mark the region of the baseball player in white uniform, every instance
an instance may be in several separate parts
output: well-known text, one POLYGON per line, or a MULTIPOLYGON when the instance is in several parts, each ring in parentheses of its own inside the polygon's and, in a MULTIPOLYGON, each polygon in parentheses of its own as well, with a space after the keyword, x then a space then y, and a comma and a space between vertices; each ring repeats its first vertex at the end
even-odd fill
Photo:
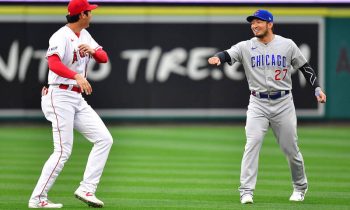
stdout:
POLYGON ((251 28, 255 37, 249 40, 240 42, 233 46, 229 49, 218 53, 207 61, 213 65, 219 65, 225 63, 231 64, 235 62, 239 62, 243 65, 251 94, 247 114, 245 130, 246 130, 246 141, 245 150, 243 155, 241 168, 240 187, 239 186, 241 204, 246 204, 253 203, 253 193, 256 185, 259 153, 263 140, 270 124, 278 143, 286 156, 290 167, 293 185, 294 190, 289 200, 292 201, 303 201, 308 187, 303 158, 297 144, 297 122, 292 93, 292 86, 291 75, 292 69, 299 69, 303 74, 309 84, 315 88, 315 95, 319 103, 326 103, 326 96, 320 88, 316 74, 293 41, 273 33, 273 16, 268 10, 258 10, 251 16, 247 17, 247 21, 251 24, 251 28))
POLYGON ((83 97, 82 93, 89 95, 92 93, 92 88, 86 78, 87 72, 87 65, 92 58, 99 63, 104 63, 108 61, 107 54, 85 29, 88 27, 92 16, 91 10, 96 9, 98 5, 91 5, 85 0, 71 0, 68 5, 67 25, 62 27, 52 35, 49 41, 49 47, 46 56, 48 60, 49 69, 48 80, 49 88, 43 88, 41 106, 46 119, 52 123, 54 150, 44 166, 40 177, 34 189, 29 201, 28 208, 62 208, 62 204, 49 201, 48 194, 56 179, 62 170, 72 151, 73 141, 73 128, 78 131, 94 144, 89 156, 83 178, 74 194, 78 198, 92 207, 103 207, 104 203, 95 196, 96 189, 99 182, 113 142, 112 136, 98 115, 87 103, 83 97))

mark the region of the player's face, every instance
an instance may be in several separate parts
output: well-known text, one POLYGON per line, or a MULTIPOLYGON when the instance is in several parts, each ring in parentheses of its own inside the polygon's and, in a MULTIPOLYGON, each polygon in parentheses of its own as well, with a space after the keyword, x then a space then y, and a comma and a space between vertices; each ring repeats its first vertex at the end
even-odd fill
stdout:
POLYGON ((271 24, 265 21, 257 19, 255 19, 251 21, 251 28, 256 38, 261 38, 265 37, 269 33, 269 29, 271 24))
POLYGON ((82 18, 83 22, 82 22, 84 26, 84 28, 88 28, 89 26, 89 24, 91 20, 92 16, 91 11, 86 11, 86 14, 85 12, 83 13, 82 14, 82 18))

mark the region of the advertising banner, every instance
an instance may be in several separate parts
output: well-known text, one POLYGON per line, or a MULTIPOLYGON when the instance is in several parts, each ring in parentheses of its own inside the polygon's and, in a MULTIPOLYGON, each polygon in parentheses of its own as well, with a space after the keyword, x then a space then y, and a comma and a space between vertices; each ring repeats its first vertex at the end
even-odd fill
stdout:
MULTIPOLYGON (((108 52, 110 61, 106 64, 91 63, 89 67, 88 78, 93 88, 93 95, 85 97, 89 104, 93 106, 102 117, 131 117, 146 118, 159 117, 232 118, 245 116, 250 93, 242 66, 238 62, 232 66, 226 65, 218 67, 208 65, 207 59, 219 51, 224 50, 241 41, 250 39, 252 35, 249 23, 245 22, 245 17, 216 17, 211 16, 201 17, 180 17, 168 16, 154 17, 150 16, 138 17, 119 18, 107 16, 93 19, 88 30, 99 44, 108 52)), ((0 47, 0 95, 2 99, 0 105, 0 117, 9 117, 42 116, 40 109, 40 95, 41 87, 47 83, 47 63, 45 56, 48 46, 48 40, 53 33, 65 24, 63 18, 50 18, 43 20, 33 18, 24 20, 7 18, 0 21, 0 25, 3 29, 1 35, 3 41, 0 47)), ((319 76, 321 83, 323 83, 323 39, 324 27, 322 18, 308 17, 308 19, 296 18, 281 18, 275 24, 274 29, 275 33, 294 40, 319 76)), ((299 71, 294 71, 293 76, 293 94, 298 116, 319 117, 324 116, 323 109, 316 103, 313 90, 299 71)))

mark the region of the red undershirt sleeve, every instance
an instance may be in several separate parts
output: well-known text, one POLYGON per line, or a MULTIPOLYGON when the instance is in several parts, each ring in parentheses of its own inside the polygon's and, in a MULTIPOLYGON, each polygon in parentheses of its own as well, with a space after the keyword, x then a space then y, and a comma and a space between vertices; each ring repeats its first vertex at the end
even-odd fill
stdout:
POLYGON ((97 49, 93 55, 92 55, 96 62, 99 63, 106 63, 108 61, 108 57, 106 52, 103 49, 99 48, 101 49, 97 49))
POLYGON ((58 75, 62 77, 70 79, 74 79, 74 76, 78 73, 76 72, 75 72, 70 69, 62 63, 58 55, 55 54, 48 57, 48 63, 49 69, 58 75))

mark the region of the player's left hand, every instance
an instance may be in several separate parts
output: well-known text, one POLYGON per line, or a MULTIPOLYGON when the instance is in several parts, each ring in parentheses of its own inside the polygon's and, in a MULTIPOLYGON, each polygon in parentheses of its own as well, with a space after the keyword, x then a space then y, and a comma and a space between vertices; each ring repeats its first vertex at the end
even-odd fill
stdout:
POLYGON ((316 88, 315 92, 315 96, 316 96, 318 102, 321 103, 326 103, 326 97, 325 93, 320 89, 322 88, 316 88))
POLYGON ((86 44, 82 44, 78 46, 79 52, 86 54, 88 54, 93 55, 95 52, 95 50, 90 47, 90 46, 86 44))

